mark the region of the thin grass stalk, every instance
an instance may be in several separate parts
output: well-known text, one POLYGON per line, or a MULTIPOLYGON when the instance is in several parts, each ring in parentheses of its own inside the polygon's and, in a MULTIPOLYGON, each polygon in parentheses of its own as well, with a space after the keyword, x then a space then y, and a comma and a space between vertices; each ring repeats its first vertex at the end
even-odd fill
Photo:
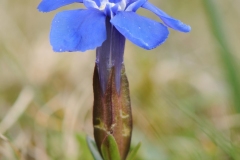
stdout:
POLYGON ((228 81, 232 96, 234 104, 235 109, 239 114, 240 112, 240 83, 238 75, 239 71, 236 64, 234 56, 232 53, 230 48, 226 37, 225 36, 225 32, 223 28, 221 16, 218 10, 217 10, 215 2, 212 0, 203 0, 204 6, 209 22, 213 35, 216 40, 216 42, 220 47, 219 56, 223 64, 223 67, 225 71, 225 75, 228 81))

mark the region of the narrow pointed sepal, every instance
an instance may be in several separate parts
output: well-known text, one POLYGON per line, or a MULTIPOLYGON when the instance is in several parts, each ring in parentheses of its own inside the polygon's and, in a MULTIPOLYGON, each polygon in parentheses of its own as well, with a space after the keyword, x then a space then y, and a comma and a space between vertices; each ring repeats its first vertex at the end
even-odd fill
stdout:
MULTIPOLYGON (((121 73, 121 77, 120 92, 117 91, 116 86, 115 75, 115 71, 114 67, 111 68, 106 90, 106 92, 102 95, 101 88, 98 70, 96 64, 95 68, 93 80, 94 99, 93 114, 94 136, 97 146, 101 153, 101 146, 106 143, 106 139, 109 135, 113 136, 115 140, 120 154, 121 160, 125 160, 129 150, 130 146, 131 137, 132 129, 132 118, 130 101, 128 81, 125 72, 124 64, 122 67, 121 73)), ((103 153, 102 154, 103 157, 103 153)))

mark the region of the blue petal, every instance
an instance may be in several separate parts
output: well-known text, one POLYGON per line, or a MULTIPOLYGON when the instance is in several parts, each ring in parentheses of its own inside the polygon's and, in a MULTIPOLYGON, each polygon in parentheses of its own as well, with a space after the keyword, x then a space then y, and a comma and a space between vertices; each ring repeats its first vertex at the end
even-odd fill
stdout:
POLYGON ((152 49, 163 43, 167 38, 169 33, 167 27, 160 23, 149 19, 138 15, 134 12, 118 12, 118 13, 111 21, 111 22, 117 29, 117 30, 132 42, 137 45, 145 49, 152 49))
POLYGON ((94 1, 96 0, 83 0, 84 6, 87 8, 97 8, 100 6, 94 1))
POLYGON ((101 4, 101 1, 103 0, 92 0, 95 1, 95 2, 98 6, 99 8, 101 4))
POLYGON ((191 29, 191 27, 183 23, 179 20, 175 19, 172 17, 168 15, 164 12, 155 6, 148 2, 141 6, 146 9, 151 11, 160 17, 164 23, 164 24, 173 29, 178 31, 185 32, 189 32, 191 29))
POLYGON ((80 10, 74 10, 64 11, 57 14, 53 20, 51 30, 50 37, 50 41, 54 51, 58 52, 73 51, 84 51, 95 48, 101 45, 106 39, 105 15, 98 10, 94 9, 80 10))
POLYGON ((111 3, 117 3, 123 1, 121 0, 107 0, 111 3))
POLYGON ((147 0, 137 0, 133 1, 129 1, 127 6, 125 10, 126 11, 131 11, 136 12, 138 8, 139 9, 144 3, 146 3, 147 0))
POLYGON ((63 6, 68 5, 74 3, 81 3, 84 1, 82 0, 42 0, 38 7, 38 10, 42 12, 49 12, 59 8, 63 6))

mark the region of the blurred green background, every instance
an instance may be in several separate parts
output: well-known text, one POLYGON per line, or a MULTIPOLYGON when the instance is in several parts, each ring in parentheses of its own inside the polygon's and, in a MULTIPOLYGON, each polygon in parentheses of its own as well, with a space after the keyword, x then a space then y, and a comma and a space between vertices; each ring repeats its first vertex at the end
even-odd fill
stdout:
MULTIPOLYGON (((153 50, 147 51, 140 48, 127 41, 125 52, 125 64, 130 86, 134 125, 132 140, 132 146, 142 141, 142 145, 135 160, 240 160, 240 87, 239 74, 240 68, 239 64, 240 58, 239 50, 240 38, 240 0, 149 0, 154 4, 172 16, 179 19, 192 27, 192 31, 187 34, 181 33, 170 29, 171 34, 164 44, 153 50)), ((50 13, 41 13, 36 9, 40 1, 20 0, 0 0, 0 160, 7 160, 91 160, 92 158, 86 144, 85 135, 93 135, 92 120, 92 107, 93 101, 92 80, 95 58, 95 51, 88 51, 84 53, 53 53, 49 41, 49 33, 51 21, 55 14, 61 10, 84 7, 78 4, 73 4, 50 13)), ((141 8, 137 13, 159 21, 157 16, 141 8)))

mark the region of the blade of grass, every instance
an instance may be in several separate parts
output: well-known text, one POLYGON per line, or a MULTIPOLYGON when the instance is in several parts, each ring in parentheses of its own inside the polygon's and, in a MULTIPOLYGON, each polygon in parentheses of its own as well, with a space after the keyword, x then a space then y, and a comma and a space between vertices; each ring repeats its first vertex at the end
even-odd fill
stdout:
POLYGON ((127 157, 127 160, 134 160, 134 158, 136 155, 138 151, 141 146, 141 142, 140 141, 137 145, 137 146, 134 147, 130 152, 127 157))
POLYGON ((192 120, 195 122, 202 131, 204 133, 215 143, 216 147, 217 146, 227 155, 233 159, 240 159, 239 149, 238 146, 237 146, 219 130, 214 127, 206 118, 202 117, 201 117, 195 113, 189 110, 188 108, 193 108, 186 102, 176 100, 178 99, 171 93, 166 91, 167 96, 165 98, 166 102, 170 104, 172 106, 177 108, 192 120))
POLYGON ((27 87, 25 87, 21 92, 19 95, 19 96, 13 106, 9 109, 8 114, 7 112, 5 116, 0 123, 0 132, 3 134, 15 123, 17 122, 19 118, 24 112, 32 101, 34 97, 34 93, 31 88, 27 87))
MULTIPOLYGON (((81 154, 79 155, 78 159, 83 159, 83 158, 87 159, 92 160, 92 157, 91 152, 88 147, 89 143, 88 145, 88 141, 92 141, 90 140, 88 140, 88 138, 90 139, 88 136, 87 138, 87 142, 85 136, 86 135, 79 133, 78 132, 75 136, 78 143, 79 149, 81 154)), ((94 144, 89 144, 92 145, 94 144)))
POLYGON ((92 139, 88 136, 86 138, 89 149, 94 159, 95 160, 103 160, 98 150, 94 140, 92 139))
POLYGON ((233 101, 234 103, 235 109, 239 114, 240 112, 240 83, 238 75, 239 71, 238 71, 236 63, 232 54, 226 38, 224 32, 221 16, 216 7, 216 5, 213 0, 203 0, 206 13, 208 17, 210 26, 214 37, 215 37, 216 41, 219 45, 221 47, 219 52, 218 52, 223 64, 223 66, 225 70, 226 77, 229 82, 228 81, 232 94, 233 101))
MULTIPOLYGON (((15 160, 21 160, 21 154, 15 147, 5 136, 0 133, 0 145, 3 145, 4 147, 3 143, 7 143, 5 144, 7 145, 11 148, 11 152, 13 152, 13 156, 12 159, 14 156, 15 160)), ((1 156, 0 157, 2 156, 0 153, 1 156)))

